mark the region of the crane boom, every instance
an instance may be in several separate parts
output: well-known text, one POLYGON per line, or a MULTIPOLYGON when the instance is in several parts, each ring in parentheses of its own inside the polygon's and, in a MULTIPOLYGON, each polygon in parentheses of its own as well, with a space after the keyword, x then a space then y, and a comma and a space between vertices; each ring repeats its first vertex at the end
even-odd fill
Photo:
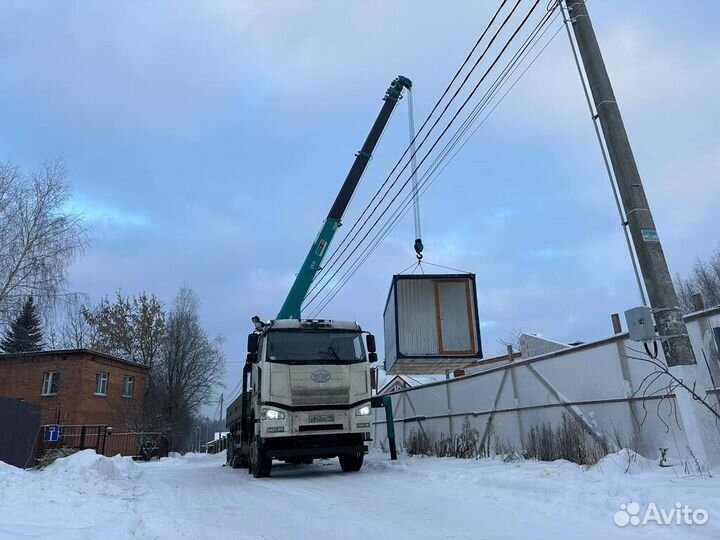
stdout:
POLYGON ((404 88, 411 89, 412 83, 407 77, 399 76, 391 84, 383 98, 384 103, 361 149, 356 155, 354 162, 326 218, 320 231, 312 245, 279 313, 276 319, 301 319, 301 306, 324 257, 335 233, 341 224, 341 220, 356 188, 365 170, 379 139, 404 88))

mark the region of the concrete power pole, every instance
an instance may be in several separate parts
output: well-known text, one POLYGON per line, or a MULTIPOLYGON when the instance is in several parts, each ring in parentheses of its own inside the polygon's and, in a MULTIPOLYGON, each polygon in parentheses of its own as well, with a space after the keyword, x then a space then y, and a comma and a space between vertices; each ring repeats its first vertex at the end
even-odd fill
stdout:
MULTIPOLYGON (((671 373, 692 387, 696 386, 702 396, 710 386, 707 374, 697 364, 661 244, 614 93, 584 0, 564 0, 589 86, 596 113, 603 133, 633 244, 656 324, 658 337, 662 344, 665 359, 671 373)), ((676 405, 687 439, 691 457, 703 467, 720 464, 719 430, 714 418, 704 411, 687 391, 677 387, 675 394, 676 405)))
POLYGON ((565 0, 576 40, 612 165, 634 247, 650 302, 668 366, 689 365, 696 363, 677 297, 661 244, 615 96, 584 0, 565 0))
MULTIPOLYGON (((221 393, 220 400, 220 421, 222 424, 223 416, 223 409, 224 395, 225 394, 221 393)), ((221 427, 221 431, 223 431, 222 429, 222 425, 221 427)))

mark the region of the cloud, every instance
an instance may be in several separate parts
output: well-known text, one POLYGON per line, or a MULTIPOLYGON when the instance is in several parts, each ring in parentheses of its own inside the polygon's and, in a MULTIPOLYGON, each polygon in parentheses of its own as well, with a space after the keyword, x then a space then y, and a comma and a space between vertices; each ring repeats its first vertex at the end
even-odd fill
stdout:
POLYGON ((86 199, 73 198, 64 206, 64 211, 69 213, 78 214, 97 231, 107 232, 146 228, 150 225, 150 221, 146 216, 114 207, 110 205, 93 202, 86 199))

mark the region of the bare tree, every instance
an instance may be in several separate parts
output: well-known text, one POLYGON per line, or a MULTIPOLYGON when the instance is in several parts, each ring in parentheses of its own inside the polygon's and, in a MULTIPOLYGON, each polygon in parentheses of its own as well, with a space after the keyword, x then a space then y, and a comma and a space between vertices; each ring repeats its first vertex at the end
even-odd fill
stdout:
POLYGON ((695 286, 690 278, 684 278, 678 273, 675 278, 674 283, 680 306, 685 314, 695 311, 692 297, 696 290, 695 286))
MULTIPOLYGON (((523 333, 522 329, 514 329, 508 333, 504 338, 499 338, 498 337, 496 341, 503 346, 505 350, 509 344, 511 346, 514 352, 520 352, 520 337, 523 333)), ((505 354, 506 350, 501 351, 505 354)))
POLYGON ((92 348, 96 340, 96 330, 83 315, 86 306, 90 305, 90 299, 87 294, 68 292, 44 304, 43 314, 45 338, 46 345, 51 349, 73 349, 92 348))
POLYGON ((92 348, 97 341, 97 328, 88 321, 84 314, 86 306, 75 298, 73 301, 66 304, 65 311, 59 330, 59 346, 63 348, 71 349, 92 348))
POLYGON ((165 313, 163 305, 154 294, 143 292, 136 296, 123 296, 119 290, 114 300, 105 297, 95 308, 84 307, 81 314, 92 330, 92 348, 148 366, 152 373, 165 336, 165 313))
POLYGON ((168 315, 166 336, 160 359, 159 374, 162 380, 162 391, 165 395, 165 418, 171 431, 171 439, 174 449, 182 446, 187 439, 187 427, 192 424, 192 418, 201 405, 205 404, 210 400, 214 388, 220 384, 225 370, 225 358, 221 349, 222 341, 220 337, 211 339, 202 328, 199 317, 199 300, 190 288, 184 287, 178 292, 173 309, 168 315))
MULTIPOLYGON (((644 352, 630 347, 626 347, 633 353, 626 355, 626 358, 651 365, 650 371, 641 381, 631 397, 635 399, 640 398, 642 412, 639 419, 632 408, 631 410, 638 426, 642 427, 648 415, 646 403, 648 398, 659 398, 655 407, 656 417, 664 426, 668 433, 671 429, 670 421, 674 421, 677 427, 681 427, 675 394, 686 391, 692 398, 696 402, 714 417, 717 426, 720 422, 720 400, 715 396, 715 400, 711 400, 710 395, 700 388, 696 388, 696 382, 692 382, 692 386, 674 374, 662 359, 658 359, 656 348, 652 353, 646 345, 644 352), (670 409, 665 419, 660 411, 664 403, 670 409)), ((708 357, 703 347, 701 352, 707 366, 708 357)), ((695 465, 698 472, 703 473, 702 468, 695 458, 695 465)), ((692 456, 692 451, 688 448, 692 456)))
POLYGON ((707 261, 698 259, 694 265, 692 273, 686 278, 679 276, 676 279, 676 288, 681 306, 686 313, 691 312, 695 310, 692 300, 692 295, 699 292, 702 296, 706 306, 715 306, 720 305, 720 246, 707 261))
POLYGON ((5 322, 23 300, 32 295, 41 303, 60 295, 65 283, 67 268, 88 243, 88 233, 81 216, 67 209, 70 194, 66 179, 67 174, 62 161, 56 160, 45 164, 35 171, 25 174, 11 164, 0 164, 0 321, 5 322))

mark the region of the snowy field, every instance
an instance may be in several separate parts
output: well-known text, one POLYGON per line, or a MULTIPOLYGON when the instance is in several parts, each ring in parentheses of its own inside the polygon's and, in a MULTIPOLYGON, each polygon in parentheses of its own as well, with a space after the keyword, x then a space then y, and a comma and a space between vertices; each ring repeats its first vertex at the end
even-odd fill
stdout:
POLYGON ((335 459, 308 466, 293 466, 276 463, 271 478, 255 480, 244 471, 223 467, 224 456, 194 455, 169 458, 150 463, 135 463, 127 458, 104 458, 89 450, 61 460, 42 471, 24 471, 0 463, 0 539, 215 539, 331 539, 512 539, 707 538, 720 539, 720 479, 711 476, 685 476, 681 468, 661 468, 639 457, 626 474, 626 455, 609 455, 599 466, 586 470, 567 462, 535 462, 505 463, 500 460, 469 460, 403 457, 394 463, 385 454, 371 454, 360 473, 342 474, 335 459), (618 527, 612 519, 623 503, 639 502, 641 518, 650 502, 667 512, 679 502, 707 512, 708 520, 704 525, 645 525, 618 527))

